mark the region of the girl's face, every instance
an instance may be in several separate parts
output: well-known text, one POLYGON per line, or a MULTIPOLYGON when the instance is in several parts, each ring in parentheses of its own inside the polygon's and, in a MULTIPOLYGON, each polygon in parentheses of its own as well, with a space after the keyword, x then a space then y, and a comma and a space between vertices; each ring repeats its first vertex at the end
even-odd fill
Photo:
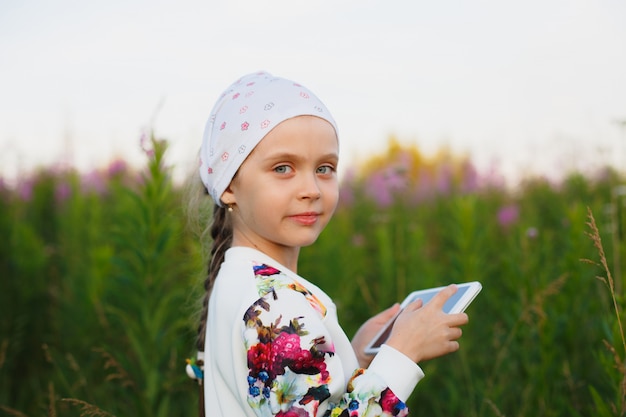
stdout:
POLYGON ((297 256, 299 248, 313 243, 327 224, 335 210, 338 200, 338 183, 336 171, 338 162, 338 142, 334 128, 325 120, 312 116, 300 116, 281 122, 262 139, 240 168, 236 176, 222 196, 222 201, 227 204, 234 204, 233 219, 233 246, 244 246, 255 247, 289 267, 296 268, 289 263, 297 256))

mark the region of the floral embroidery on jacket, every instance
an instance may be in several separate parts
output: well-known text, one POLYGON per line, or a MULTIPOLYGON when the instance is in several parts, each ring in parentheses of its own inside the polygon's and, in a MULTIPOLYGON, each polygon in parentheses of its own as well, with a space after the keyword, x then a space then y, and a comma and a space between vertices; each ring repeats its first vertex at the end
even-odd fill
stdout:
POLYGON ((306 324, 310 317, 283 317, 282 313, 269 322, 264 322, 263 317, 270 313, 273 304, 278 302, 278 290, 287 289, 302 294, 312 307, 323 317, 327 310, 320 300, 303 286, 271 266, 263 264, 253 266, 260 298, 246 312, 244 316, 248 372, 247 380, 249 404, 258 416, 310 417, 405 416, 409 414, 405 404, 397 398, 389 388, 382 386, 379 379, 366 376, 367 371, 358 368, 354 373, 339 404, 327 404, 322 409, 320 405, 331 397, 329 385, 333 377, 327 369, 327 361, 335 355, 333 343, 323 336, 310 334, 306 324))
POLYGON ((299 283, 292 279, 288 278, 280 271, 272 267, 265 264, 253 266, 257 284, 257 288, 260 296, 267 294, 281 288, 289 288, 300 293, 304 296, 314 309, 318 311, 322 316, 326 315, 327 309, 319 299, 310 291, 299 283), (286 279, 292 282, 286 283, 284 282, 285 278, 286 279))

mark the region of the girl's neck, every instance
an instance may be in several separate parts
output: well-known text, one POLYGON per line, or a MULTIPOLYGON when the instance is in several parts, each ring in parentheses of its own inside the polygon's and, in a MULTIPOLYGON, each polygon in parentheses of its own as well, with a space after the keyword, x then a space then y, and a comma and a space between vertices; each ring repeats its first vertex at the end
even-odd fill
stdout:
POLYGON ((235 247, 236 246, 253 248, 265 254, 291 270, 292 272, 297 273, 297 267, 300 247, 283 246, 266 242, 260 243, 258 244, 247 238, 244 234, 238 233, 235 231, 233 234, 233 238, 231 246, 235 247))

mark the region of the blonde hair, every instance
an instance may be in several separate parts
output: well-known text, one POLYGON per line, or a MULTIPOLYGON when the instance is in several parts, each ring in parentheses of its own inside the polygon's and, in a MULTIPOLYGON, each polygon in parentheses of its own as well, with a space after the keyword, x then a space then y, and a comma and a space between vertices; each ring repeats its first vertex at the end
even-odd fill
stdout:
POLYGON ((206 273, 203 283, 204 290, 201 301, 200 315, 198 319, 199 323, 197 331, 196 347, 200 352, 204 351, 209 298, 221 264, 224 260, 226 250, 231 246, 233 233, 231 220, 226 208, 215 204, 209 194, 197 173, 188 179, 185 188, 185 209, 188 229, 200 240, 203 260, 206 264, 206 273))

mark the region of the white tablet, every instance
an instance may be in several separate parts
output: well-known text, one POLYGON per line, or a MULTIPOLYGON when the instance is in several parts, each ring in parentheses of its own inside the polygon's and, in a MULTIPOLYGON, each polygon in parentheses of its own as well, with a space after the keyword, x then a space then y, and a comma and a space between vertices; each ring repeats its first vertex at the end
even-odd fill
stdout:
MULTIPOLYGON (((405 307, 420 298, 425 306, 437 293, 446 287, 446 286, 414 291, 407 296, 402 303, 400 311, 386 324, 381 329, 364 350, 366 354, 376 354, 382 345, 388 338, 396 318, 405 307)), ((463 312, 481 290, 483 286, 478 282, 466 282, 468 283, 457 284, 457 292, 448 299, 442 308, 445 313, 458 313, 463 312)))

